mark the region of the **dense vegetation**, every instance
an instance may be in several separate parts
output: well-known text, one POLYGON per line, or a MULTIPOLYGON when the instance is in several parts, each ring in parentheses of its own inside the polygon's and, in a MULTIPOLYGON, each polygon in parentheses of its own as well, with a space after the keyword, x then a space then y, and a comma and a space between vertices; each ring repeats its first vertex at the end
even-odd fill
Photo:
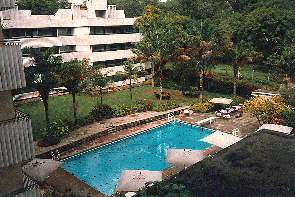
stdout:
POLYGON ((295 156, 293 148, 294 144, 294 138, 286 138, 264 133, 259 133, 246 139, 226 150, 217 154, 215 157, 206 159, 184 171, 183 171, 174 178, 165 182, 157 184, 140 192, 137 196, 143 196, 147 197, 158 196, 181 196, 182 192, 186 196, 203 196, 201 197, 211 196, 295 196, 295 191, 294 187, 295 167, 294 162, 295 156))
POLYGON ((31 10, 33 15, 51 15, 55 14, 58 9, 69 8, 69 4, 68 4, 67 0, 18 0, 17 3, 19 9, 22 10, 31 10))

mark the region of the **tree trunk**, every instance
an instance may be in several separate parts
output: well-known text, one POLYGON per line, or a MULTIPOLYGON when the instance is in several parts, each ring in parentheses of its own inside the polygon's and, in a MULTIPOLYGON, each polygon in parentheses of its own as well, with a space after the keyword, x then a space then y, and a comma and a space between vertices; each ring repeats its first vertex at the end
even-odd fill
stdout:
POLYGON ((49 128, 49 120, 50 122, 49 117, 49 108, 48 99, 44 99, 42 98, 43 103, 45 112, 45 116, 47 131, 49 128))
POLYGON ((162 70, 160 67, 160 101, 162 101, 162 96, 163 90, 162 83, 162 79, 163 73, 162 75, 162 70))
POLYGON ((103 102, 103 97, 102 92, 103 94, 102 89, 101 87, 100 90, 100 103, 102 106, 103 102))
POLYGON ((77 112, 76 99, 76 95, 73 91, 72 93, 72 97, 73 105, 73 111, 75 124, 77 124, 77 112))
POLYGON ((204 80, 203 79, 203 74, 204 74, 202 69, 199 73, 199 93, 200 93, 199 97, 202 101, 203 97, 203 88, 204 90, 203 84, 204 80))
POLYGON ((236 64, 234 64, 233 67, 234 78, 233 85, 233 95, 236 96, 237 94, 237 84, 239 80, 239 66, 236 64))
POLYGON ((155 73, 155 68, 154 63, 151 63, 152 71, 152 87, 155 87, 154 79, 155 73))
POLYGON ((132 91, 132 78, 130 76, 129 81, 130 85, 129 83, 130 96, 131 100, 133 99, 132 96, 133 98, 132 91))

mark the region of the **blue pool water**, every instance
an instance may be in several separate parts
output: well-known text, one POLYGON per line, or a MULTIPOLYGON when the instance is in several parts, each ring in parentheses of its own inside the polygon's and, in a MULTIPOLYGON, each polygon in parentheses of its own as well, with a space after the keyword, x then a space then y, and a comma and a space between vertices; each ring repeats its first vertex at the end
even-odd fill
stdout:
POLYGON ((199 140, 214 132, 213 131, 205 128, 196 127, 179 122, 174 122, 158 127, 137 135, 93 150, 64 160, 63 164, 63 168, 99 191, 107 195, 113 194, 120 177, 122 170, 151 170, 160 171, 170 166, 166 161, 166 153, 168 148, 203 150, 208 148, 212 145, 199 140))

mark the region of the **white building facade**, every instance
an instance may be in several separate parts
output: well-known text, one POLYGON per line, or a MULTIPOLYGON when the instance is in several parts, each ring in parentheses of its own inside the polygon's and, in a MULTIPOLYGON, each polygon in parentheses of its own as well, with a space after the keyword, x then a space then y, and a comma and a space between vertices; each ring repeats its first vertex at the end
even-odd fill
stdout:
POLYGON ((4 32, 4 36, 6 40, 15 39, 20 40, 24 56, 23 58, 24 66, 29 66, 31 63, 30 58, 26 57, 26 48, 36 48, 43 49, 52 47, 56 54, 60 54, 65 62, 76 58, 80 59, 86 58, 95 66, 99 65, 108 76, 116 75, 116 73, 124 71, 122 65, 124 61, 133 56, 132 49, 135 43, 141 39, 141 35, 135 31, 133 26, 136 18, 126 18, 123 10, 117 10, 115 5, 107 5, 107 0, 88 0, 84 1, 78 0, 69 0, 71 4, 71 9, 60 9, 53 15, 32 15, 30 10, 19 10, 15 9, 11 10, 1 11, 0 15, 4 32))

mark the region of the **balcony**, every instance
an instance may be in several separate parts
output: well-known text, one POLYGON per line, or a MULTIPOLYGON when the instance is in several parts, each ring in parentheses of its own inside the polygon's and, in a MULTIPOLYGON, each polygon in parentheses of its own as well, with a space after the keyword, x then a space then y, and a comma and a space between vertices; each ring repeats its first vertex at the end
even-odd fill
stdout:
POLYGON ((101 52, 96 52, 92 53, 92 55, 91 62, 104 61, 110 60, 121 59, 129 58, 134 56, 133 52, 130 50, 119 50, 115 51, 111 51, 101 52))
POLYGON ((0 3, 0 10, 4 9, 13 8, 15 5, 15 0, 3 0, 5 1, 1 0, 0 3))
POLYGON ((26 86, 25 78, 24 69, 22 65, 22 55, 20 43, 16 42, 11 42, 9 43, 5 42, 4 45, 0 46, 0 66, 1 64, 2 68, 0 71, 0 91, 11 90, 21 88, 26 86))
POLYGON ((35 153, 34 148, 33 138, 32 134, 31 121, 26 115, 20 112, 16 112, 16 115, 14 119, 0 122, 0 168, 10 166, 33 158, 35 153))

